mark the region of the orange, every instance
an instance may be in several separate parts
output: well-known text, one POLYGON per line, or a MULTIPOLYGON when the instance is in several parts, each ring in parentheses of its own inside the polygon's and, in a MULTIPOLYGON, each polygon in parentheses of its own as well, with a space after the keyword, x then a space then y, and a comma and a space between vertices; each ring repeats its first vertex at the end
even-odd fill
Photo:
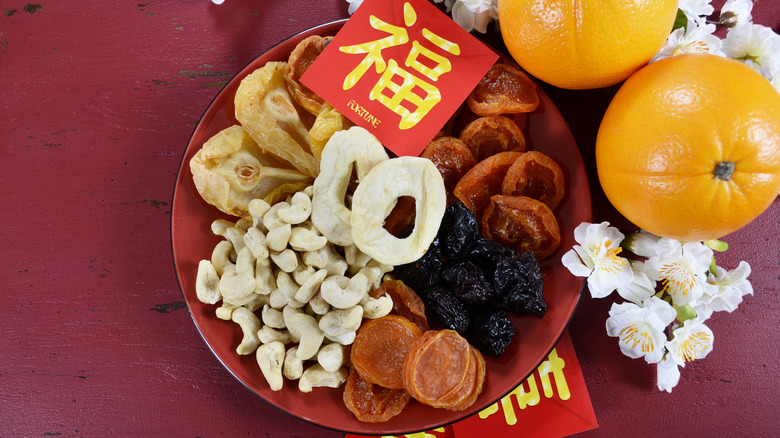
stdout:
POLYGON ((644 65, 660 50, 671 31, 677 14, 678 0, 498 0, 498 16, 503 40, 509 52, 522 68, 540 80, 561 88, 574 89, 588 89, 605 87, 619 83, 644 65))
POLYGON ((685 241, 697 241, 719 238, 744 226, 761 214, 776 198, 780 189, 780 93, 761 75, 740 62, 709 54, 686 54, 657 61, 638 71, 624 83, 612 100, 599 127, 595 152, 599 180, 608 199, 622 215, 639 227, 657 235, 685 241))

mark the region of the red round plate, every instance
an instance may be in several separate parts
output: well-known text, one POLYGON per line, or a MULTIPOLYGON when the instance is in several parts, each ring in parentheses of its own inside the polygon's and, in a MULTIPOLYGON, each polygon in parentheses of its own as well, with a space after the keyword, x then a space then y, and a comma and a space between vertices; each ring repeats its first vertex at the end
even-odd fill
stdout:
MULTIPOLYGON (((285 61, 298 42, 309 35, 334 35, 343 24, 343 20, 313 28, 292 37, 272 48, 253 61, 225 86, 208 108, 195 130, 185 151, 175 185, 172 210, 172 248, 176 272, 183 296, 196 326, 206 343, 223 365, 244 385, 267 402, 300 419, 325 427, 357 434, 396 435, 431 429, 457 421, 490 406, 526 379, 547 356, 569 323, 579 298, 583 283, 582 278, 572 276, 560 262, 563 252, 573 245, 573 230, 579 223, 592 220, 590 192, 586 172, 578 149, 565 121, 548 96, 539 88, 540 104, 537 110, 529 115, 526 130, 528 149, 540 151, 556 159, 565 173, 567 194, 555 212, 561 229, 561 248, 541 264, 544 275, 544 293, 549 308, 542 320, 527 316, 512 316, 517 331, 514 341, 499 359, 487 358, 487 374, 483 390, 474 405, 467 410, 456 412, 431 408, 412 401, 400 415, 384 423, 360 423, 345 406, 342 399, 343 389, 317 388, 311 393, 300 393, 295 382, 287 381, 281 391, 270 390, 256 363, 255 355, 240 356, 234 351, 241 339, 241 331, 237 324, 215 317, 215 306, 203 304, 196 297, 195 284, 198 261, 209 258, 220 238, 210 234, 210 223, 217 218, 235 219, 222 214, 202 200, 193 184, 188 162, 206 140, 224 128, 235 124, 233 98, 242 78, 269 61, 285 61)), ((503 55, 504 62, 513 62, 503 55)))

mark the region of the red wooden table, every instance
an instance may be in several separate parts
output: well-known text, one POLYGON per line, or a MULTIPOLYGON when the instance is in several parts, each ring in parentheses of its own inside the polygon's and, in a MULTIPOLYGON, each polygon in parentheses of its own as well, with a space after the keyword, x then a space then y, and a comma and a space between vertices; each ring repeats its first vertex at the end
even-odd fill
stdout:
MULTIPOLYGON (((0 269, 5 299, 0 316, 0 436, 204 436, 339 437, 344 434, 311 425, 279 411, 250 393, 221 366, 201 339, 185 307, 174 272, 170 246, 171 201, 175 177, 187 142, 204 109, 229 79, 256 56, 286 37, 313 26, 348 16, 346 1, 229 0, 219 7, 206 0, 134 2, 112 0, 68 2, 3 0, 0 21, 0 199, 0 223, 4 249, 0 269)), ((778 351, 780 300, 780 202, 776 201, 762 216, 742 230, 725 237, 731 248, 718 262, 731 270, 743 259, 751 264, 754 291, 733 314, 717 314, 707 323, 715 333, 715 349, 706 359, 688 364, 673 394, 661 393, 655 388, 655 368, 622 355, 614 338, 606 336, 604 324, 612 299, 594 300, 584 295, 570 328, 600 427, 582 436, 772 436, 780 429, 780 357, 778 351)), ((598 122, 616 88, 574 92, 545 87, 570 124, 590 173, 595 221, 608 220, 619 226, 628 225, 608 204, 596 181, 593 149, 598 122)), ((755 0, 754 21, 780 31, 780 3, 755 0)))

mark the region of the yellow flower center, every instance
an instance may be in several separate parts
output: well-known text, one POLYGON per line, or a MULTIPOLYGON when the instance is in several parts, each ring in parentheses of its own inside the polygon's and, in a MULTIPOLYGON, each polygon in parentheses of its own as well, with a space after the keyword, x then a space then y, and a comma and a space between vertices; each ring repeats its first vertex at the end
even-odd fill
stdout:
POLYGON ((602 270, 612 274, 617 274, 626 264, 628 260, 618 257, 618 254, 622 251, 622 247, 609 248, 614 243, 609 238, 606 241, 601 243, 597 248, 595 252, 595 259, 598 260, 602 270))
POLYGON ((663 288, 669 295, 676 296, 680 295, 685 296, 692 290, 696 283, 696 279, 691 270, 686 267, 679 264, 671 264, 667 265, 663 265, 659 271, 663 288))
POLYGON ((686 340, 682 342, 678 348, 680 355, 686 363, 699 358, 700 354, 705 351, 712 341, 712 337, 706 332, 695 332, 689 336, 686 340))
POLYGON ((644 353, 649 353, 655 349, 653 340, 648 332, 639 330, 635 323, 622 329, 619 334, 620 341, 630 346, 634 350, 637 346, 641 346, 641 351, 644 353))

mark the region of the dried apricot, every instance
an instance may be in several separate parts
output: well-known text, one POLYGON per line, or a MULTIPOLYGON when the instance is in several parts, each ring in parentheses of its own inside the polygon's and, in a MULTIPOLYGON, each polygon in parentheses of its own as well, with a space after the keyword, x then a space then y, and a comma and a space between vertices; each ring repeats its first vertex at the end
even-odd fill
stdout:
POLYGON ((415 199, 410 196, 403 196, 398 198, 397 202, 385 220, 384 227, 391 235, 398 237, 402 237, 402 233, 409 230, 414 224, 416 214, 415 199))
MULTIPOLYGON (((448 194, 452 193, 457 183, 470 169, 476 165, 477 161, 468 146, 458 138, 445 136, 436 139, 430 142, 422 152, 421 157, 430 159, 441 173, 448 194)), ((448 197, 448 201, 453 201, 455 200, 448 197)))
POLYGON ((427 320, 424 303, 420 297, 409 287, 400 280, 385 280, 370 295, 375 298, 379 297, 387 293, 391 298, 393 302, 393 308, 391 313, 405 317, 417 325, 423 331, 428 330, 429 326, 427 320))
POLYGON ((450 409, 457 408, 472 391, 471 386, 474 382, 474 373, 469 373, 471 358, 471 347, 466 339, 453 330, 429 330, 416 340, 412 344, 403 366, 403 381, 404 387, 410 395, 421 403, 438 408, 450 409))
POLYGON ((488 116, 478 118, 467 125, 460 134, 459 138, 466 144, 478 161, 481 161, 490 156, 500 152, 511 151, 524 152, 526 147, 525 136, 521 130, 512 119, 502 116, 488 116))
POLYGON ((518 158, 508 170, 502 185, 501 194, 511 196, 525 196, 543 201, 552 211, 558 206, 564 195, 564 177, 561 169, 555 160, 540 152, 530 151, 518 158))
POLYGON ((489 116, 527 112, 535 110, 540 102, 535 83, 522 71, 512 66, 505 64, 494 64, 467 98, 467 104, 474 113, 483 116, 489 116))
POLYGON ((301 82, 300 79, 308 68, 320 54, 332 37, 325 37, 314 35, 304 39, 298 43, 288 58, 288 63, 289 67, 285 75, 285 80, 291 95, 298 104, 312 114, 317 115, 321 112, 325 103, 323 99, 301 82))
POLYGON ((386 421, 399 414, 407 405, 411 397, 404 389, 389 389, 371 383, 362 378, 355 368, 352 368, 347 379, 343 395, 343 399, 346 406, 356 417, 360 421, 373 423, 386 421))
POLYGON ((490 201, 490 197, 500 193, 504 178, 509 168, 522 153, 509 151, 495 154, 478 163, 462 177, 453 190, 454 195, 466 205, 478 218, 482 218, 482 213, 490 201))
POLYGON ((560 242, 560 232, 557 220, 548 206, 542 202, 525 196, 513 196, 495 195, 490 198, 489 203, 484 212, 481 223, 483 236, 496 241, 519 252, 533 252, 537 259, 541 260, 551 255, 557 248, 560 242))
POLYGON ((412 342, 423 334, 422 330, 407 318, 397 315, 390 314, 364 323, 358 330, 351 349, 350 358, 353 366, 366 381, 391 389, 404 389, 402 373, 403 365, 412 342))

